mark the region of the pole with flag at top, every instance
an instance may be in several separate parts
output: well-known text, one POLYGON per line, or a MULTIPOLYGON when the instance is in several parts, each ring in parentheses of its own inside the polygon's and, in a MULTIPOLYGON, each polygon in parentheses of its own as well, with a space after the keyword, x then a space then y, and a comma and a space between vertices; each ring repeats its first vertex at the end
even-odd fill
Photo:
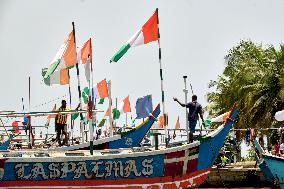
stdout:
MULTIPOLYGON (((89 123, 90 139, 90 154, 93 155, 93 110, 92 112, 93 108, 92 96, 91 87, 91 83, 90 78, 88 78, 89 92, 88 103, 88 107, 89 123)), ((92 61, 91 57, 89 54, 88 57, 87 61, 89 61, 87 66, 91 67, 92 61)))
MULTIPOLYGON (((78 85, 79 100, 80 106, 80 110, 82 110, 82 105, 81 90, 80 83, 79 70, 78 61, 77 59, 76 64, 77 77, 78 85)), ((82 140, 81 140, 83 144, 84 140, 83 123, 83 115, 84 114, 80 113, 80 129, 82 140)), ((74 42, 76 48, 76 40, 75 29, 75 25, 73 21, 72 24, 73 28, 74 42)), ((77 51, 75 52, 76 54, 76 58, 77 56, 77 51)))
POLYGON ((96 123, 96 113, 93 114, 93 108, 97 107, 96 106, 96 101, 94 97, 94 93, 93 76, 93 69, 92 52, 92 48, 91 37, 90 40, 90 51, 89 58, 90 64, 89 64, 91 72, 91 78, 89 78, 89 104, 89 110, 90 118, 89 122, 90 136, 90 154, 93 155, 93 139, 94 127, 96 123))
POLYGON ((164 99, 165 101, 165 96, 163 80, 163 72, 161 58, 161 54, 160 37, 159 22, 158 11, 158 7, 156 10, 157 17, 158 33, 158 39, 159 53, 159 57, 160 73, 161 86, 162 102, 162 111, 164 118, 165 122, 164 120, 164 127, 165 137, 166 147, 168 146, 169 138, 168 139, 167 125, 167 121, 165 108, 165 104, 164 99))

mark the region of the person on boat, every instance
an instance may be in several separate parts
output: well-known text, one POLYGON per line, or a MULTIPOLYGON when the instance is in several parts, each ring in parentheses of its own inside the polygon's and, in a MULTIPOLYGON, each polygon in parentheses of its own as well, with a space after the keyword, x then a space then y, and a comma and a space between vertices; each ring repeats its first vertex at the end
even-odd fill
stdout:
POLYGON ((282 139, 282 142, 280 146, 280 155, 283 156, 284 154, 284 141, 282 139))
MULTIPOLYGON (((57 136, 57 138, 59 146, 62 146, 61 139, 61 134, 63 134, 65 138, 64 137, 63 143, 66 145, 68 143, 67 130, 67 120, 68 114, 64 113, 58 113, 55 118, 55 128, 57 136)), ((66 111, 71 110, 66 106, 67 104, 65 100, 62 100, 61 107, 56 111, 66 111)), ((80 103, 76 109, 77 111, 80 106, 80 103)))
POLYGON ((5 142, 4 137, 4 135, 2 134, 0 134, 0 145, 4 143, 5 142))
POLYGON ((203 126, 205 125, 204 122, 202 108, 201 103, 200 105, 197 101, 197 97, 198 96, 194 95, 192 97, 192 102, 186 103, 188 104, 181 103, 178 99, 174 97, 174 101, 178 102, 182 107, 185 107, 189 109, 188 114, 189 128, 190 130, 189 139, 191 143, 193 140, 193 135, 195 131, 195 126, 196 128, 197 120, 199 119, 199 115, 202 121, 203 126))

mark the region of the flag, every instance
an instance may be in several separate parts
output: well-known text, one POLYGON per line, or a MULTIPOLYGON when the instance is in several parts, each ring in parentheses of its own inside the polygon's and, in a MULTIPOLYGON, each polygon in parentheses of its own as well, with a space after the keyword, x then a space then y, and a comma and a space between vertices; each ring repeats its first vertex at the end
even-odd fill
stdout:
POLYGON ((90 66, 91 62, 90 64, 90 58, 88 58, 84 67, 85 69, 85 76, 87 81, 89 82, 90 80, 90 73, 91 71, 90 70, 90 66))
POLYGON ((105 113, 104 117, 106 117, 110 115, 110 109, 108 108, 105 113))
POLYGON ((104 102, 104 98, 101 98, 98 103, 99 104, 103 104, 104 102))
POLYGON ((138 98, 136 102, 136 107, 135 105, 137 117, 138 119, 143 118, 144 118, 148 117, 151 112, 153 111, 152 102, 152 96, 150 95, 148 95, 141 98, 138 98))
POLYGON ((82 92, 82 95, 84 103, 87 104, 89 96, 89 94, 90 92, 88 87, 85 87, 82 92))
POLYGON ((164 117, 165 116, 161 115, 159 117, 159 127, 157 128, 163 128, 164 124, 164 117))
POLYGON ((89 56, 90 58, 90 62, 92 62, 92 51, 91 42, 91 38, 87 41, 86 41, 79 51, 78 54, 78 58, 81 62, 82 64, 86 64, 86 63, 88 59, 89 56))
MULTIPOLYGON (((60 71, 56 70, 54 71, 52 75, 49 76, 51 77, 45 78, 44 79, 44 83, 49 86, 56 84, 60 85, 64 85, 69 84, 69 78, 68 69, 61 69, 60 71)), ((46 73, 48 69, 49 68, 43 68, 42 70, 42 74, 43 78, 46 73)))
POLYGON ((153 41, 157 41, 159 37, 158 30, 158 11, 156 10, 152 16, 149 19, 142 27, 142 29, 141 29, 137 32, 128 40, 126 44, 122 46, 116 54, 111 58, 110 62, 116 62, 128 51, 130 47, 137 46, 144 44, 146 44, 153 41))
POLYGON ((118 109, 114 108, 112 111, 113 115, 113 119, 119 119, 120 115, 120 111, 118 109))
POLYGON ((119 105, 119 111, 122 113, 131 112, 130 101, 129 100, 129 96, 128 96, 124 99, 123 100, 119 105))
MULTIPOLYGON (((164 117, 164 115, 160 115, 159 118, 159 127, 157 128, 163 128, 165 123, 163 122, 165 122, 164 117)), ((166 125, 168 122, 168 114, 166 114, 166 125)))
POLYGON ((216 123, 220 122, 220 123, 225 121, 228 117, 230 112, 226 112, 226 113, 220 115, 214 118, 213 117, 211 121, 212 123, 216 123))
POLYGON ((98 127, 100 127, 104 126, 104 125, 106 121, 106 117, 110 115, 110 110, 109 107, 106 111, 104 116, 100 123, 99 122, 98 127))
POLYGON ((100 127, 104 126, 104 125, 106 121, 106 119, 104 117, 98 125, 98 127, 100 127))
POLYGON ((62 45, 57 53, 51 62, 44 76, 44 79, 46 79, 50 77, 56 70, 59 71, 63 69, 74 67, 73 66, 77 63, 76 50, 74 37, 73 30, 68 36, 64 43, 62 45))
POLYGON ((90 79, 90 65, 92 62, 92 53, 91 38, 87 41, 86 41, 79 51, 78 54, 78 58, 81 62, 81 63, 85 65, 85 75, 88 82, 90 79))
POLYGON ((179 115, 178 118, 176 122, 175 129, 180 129, 180 126, 179 115))
POLYGON ((106 79, 103 80, 98 83, 97 84, 97 88, 100 98, 103 98, 108 97, 108 91, 106 79))

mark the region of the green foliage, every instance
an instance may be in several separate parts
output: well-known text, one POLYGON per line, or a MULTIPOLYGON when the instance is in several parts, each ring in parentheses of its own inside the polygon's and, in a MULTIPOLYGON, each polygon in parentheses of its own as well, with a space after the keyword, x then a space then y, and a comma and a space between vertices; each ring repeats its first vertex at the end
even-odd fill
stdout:
POLYGON ((265 47, 261 44, 256 44, 250 41, 242 41, 235 47, 233 47, 225 57, 226 63, 225 69, 222 75, 220 75, 216 81, 210 81, 209 88, 214 88, 216 92, 212 92, 207 95, 208 100, 210 104, 208 109, 211 114, 220 114, 228 111, 234 102, 238 102, 239 115, 238 115, 237 126, 241 128, 257 128, 270 127, 276 112, 284 108, 284 45, 280 45, 280 49, 276 49, 272 46, 265 47))

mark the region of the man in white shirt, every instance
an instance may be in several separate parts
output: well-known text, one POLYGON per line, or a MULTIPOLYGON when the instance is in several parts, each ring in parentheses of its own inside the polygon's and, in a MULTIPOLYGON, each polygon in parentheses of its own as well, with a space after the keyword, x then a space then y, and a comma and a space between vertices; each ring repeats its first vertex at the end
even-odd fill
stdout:
POLYGON ((284 140, 280 146, 280 154, 283 155, 284 155, 284 140))

